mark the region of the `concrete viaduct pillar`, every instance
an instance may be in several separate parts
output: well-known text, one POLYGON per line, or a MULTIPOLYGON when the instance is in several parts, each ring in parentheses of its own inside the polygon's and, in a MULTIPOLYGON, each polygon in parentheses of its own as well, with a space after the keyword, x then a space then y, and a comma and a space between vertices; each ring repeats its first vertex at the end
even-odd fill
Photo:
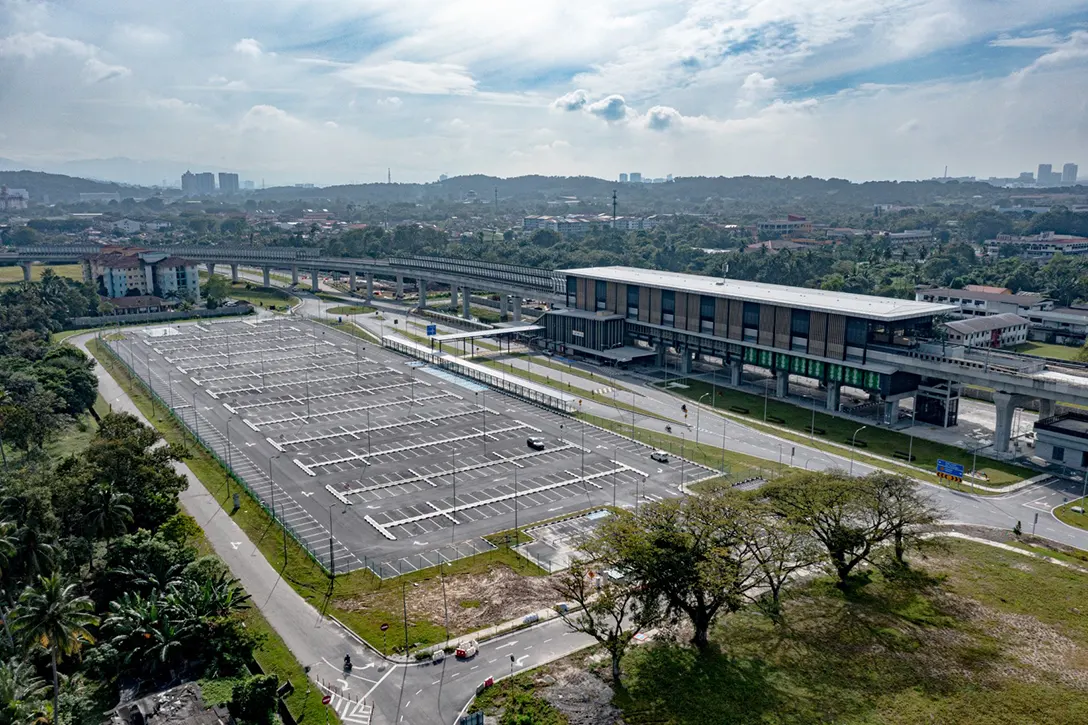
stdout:
POLYGON ((299 281, 299 274, 297 265, 291 265, 292 281, 292 285, 297 285, 299 281))
MULTIPOLYGON (((686 348, 680 347, 682 348, 678 348, 679 359, 678 364, 678 371, 683 374, 690 374, 692 367, 692 353, 686 348)), ((516 301, 520 303, 520 297, 516 301)))
POLYGON ((826 402, 826 409, 831 412, 838 412, 840 401, 840 384, 836 382, 829 382, 827 387, 826 402))
POLYGON ((499 305, 500 319, 505 320, 507 319, 509 313, 508 308, 508 295, 505 293, 500 293, 499 298, 499 305))
POLYGON ((206 269, 209 277, 214 275, 215 271, 216 263, 214 262, 206 262, 206 269))
POLYGON ((512 320, 516 322, 521 322, 522 306, 523 298, 519 295, 511 295, 512 313, 512 320))
POLYGON ((427 299, 428 281, 425 279, 417 279, 418 297, 417 309, 424 309, 427 304, 427 299))
POLYGON ((743 362, 739 360, 733 360, 728 366, 730 377, 730 385, 737 387, 741 386, 743 367, 743 362))
POLYGON ((1056 401, 1051 399, 1046 399, 1040 398, 1038 402, 1039 406, 1039 420, 1051 417, 1055 415, 1056 401))
POLYGON ((775 396, 779 398, 784 398, 788 397, 789 387, 789 371, 785 370, 779 370, 774 372, 775 380, 775 396))
POLYGON ((458 290, 459 289, 457 285, 451 284, 450 287, 450 307, 454 309, 458 306, 458 290))
POLYGON ((465 287, 462 291, 462 296, 461 300, 462 308, 462 316, 467 320, 471 319, 471 292, 469 288, 465 287))
POLYGON ((369 301, 373 299, 374 293, 374 277, 373 273, 368 272, 366 275, 366 300, 369 301))
POLYGON ((900 399, 894 400, 885 400, 884 405, 883 420, 886 425, 893 425, 898 422, 899 415, 900 399))
POLYGON ((271 267, 266 266, 262 268, 263 278, 263 286, 267 288, 271 287, 271 267))
POLYGON ((31 282, 31 273, 32 263, 28 262, 24 262, 19 264, 23 271, 23 278, 24 282, 31 282))
POLYGON ((404 282, 403 276, 397 274, 396 278, 395 289, 395 298, 400 300, 403 296, 403 292, 404 282))
MULTIPOLYGON (((239 283, 239 267, 238 263, 231 263, 230 266, 231 271, 232 283, 239 283)), ((266 278, 265 286, 270 286, 268 281, 266 278)))
POLYGON ((996 421, 993 447, 996 452, 1003 453, 1009 451, 1013 417, 1016 408, 1026 404, 1027 400, 1022 396, 1000 392, 994 392, 994 402, 996 411, 996 421))
POLYGON ((349 293, 355 293, 357 286, 357 275, 355 270, 349 270, 349 293))
POLYGON ((313 268, 311 271, 311 291, 316 294, 319 290, 319 272, 317 268, 313 268))

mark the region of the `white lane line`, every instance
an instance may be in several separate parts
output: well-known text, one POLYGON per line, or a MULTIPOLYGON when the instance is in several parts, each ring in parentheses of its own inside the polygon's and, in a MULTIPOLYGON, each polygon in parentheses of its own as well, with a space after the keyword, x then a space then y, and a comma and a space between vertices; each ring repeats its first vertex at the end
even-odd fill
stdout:
POLYGON ((364 700, 370 697, 370 696, 385 679, 392 673, 395 668, 391 666, 386 672, 373 687, 364 694, 363 698, 364 700))

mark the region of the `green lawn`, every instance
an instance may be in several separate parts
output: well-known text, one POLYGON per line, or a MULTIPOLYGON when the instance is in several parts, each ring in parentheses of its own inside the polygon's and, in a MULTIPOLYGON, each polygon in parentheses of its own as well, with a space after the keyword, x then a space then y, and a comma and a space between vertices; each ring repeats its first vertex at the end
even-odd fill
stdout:
MULTIPOLYGON (((870 425, 857 436, 859 461, 867 451, 891 458, 896 452, 907 453, 909 447, 914 458, 913 465, 923 469, 934 470, 938 458, 962 463, 970 471, 973 456, 964 449, 934 442, 915 436, 912 448, 907 434, 870 425)), ((792 430, 793 434, 775 433, 803 443, 810 444, 809 426, 812 420, 812 410, 772 398, 766 399, 768 422, 792 430)), ((759 396, 718 386, 716 401, 717 407, 723 411, 741 415, 757 424, 762 422, 765 399, 759 396)), ((815 434, 812 438, 812 445, 833 451, 833 447, 818 445, 824 441, 849 445, 854 433, 860 426, 855 422, 827 414, 818 410, 815 417, 815 434)), ((979 455, 978 470, 989 475, 989 485, 1001 486, 1035 475, 1033 471, 979 455)), ((673 393, 697 401, 706 394, 705 400, 711 400, 712 385, 698 380, 685 379, 678 381, 688 387, 667 388, 673 393)), ((888 469, 889 464, 878 462, 874 464, 888 469)), ((843 453, 843 449, 839 448, 834 452, 843 453)), ((920 475, 917 471, 910 475, 920 475)))
MULTIPOLYGON (((38 282, 46 269, 51 269, 59 276, 78 281, 83 281, 82 265, 78 264, 56 265, 46 265, 34 264, 31 268, 31 281, 38 282)), ((24 279, 22 266, 0 266, 0 285, 22 283, 24 279)))
POLYGON ((325 312, 330 315, 344 315, 367 314, 377 311, 373 307, 362 305, 341 305, 328 308, 325 312))
POLYGON ((234 299, 247 302, 256 307, 267 307, 271 309, 285 309, 299 302, 298 298, 282 290, 274 288, 267 288, 256 286, 251 283, 239 282, 231 285, 229 296, 234 299))
POLYGON ((1034 342, 1026 342, 1011 348, 1012 351, 1026 354, 1065 360, 1075 361, 1081 348, 1073 346, 1034 342))
POLYGON ((626 688, 614 697, 629 725, 664 723, 675 725, 798 725, 810 723, 1004 725, 1008 723, 1071 725, 1088 722, 1088 621, 1077 604, 1088 598, 1088 576, 1015 553, 969 542, 949 541, 948 549, 918 563, 929 575, 889 582, 877 574, 862 592, 846 597, 824 580, 810 582, 784 604, 785 626, 775 627, 764 617, 750 612, 723 618, 712 631, 713 650, 701 656, 686 645, 663 642, 634 647, 625 658, 626 688))
MULTIPOLYGON (((365 569, 337 576, 331 593, 327 574, 302 547, 289 537, 285 562, 282 533, 272 523, 265 509, 247 493, 243 492, 241 509, 232 513, 231 494, 240 490, 236 482, 229 482, 224 467, 205 450, 194 445, 192 439, 159 405, 155 405, 156 417, 145 388, 131 379, 126 370, 92 340, 88 346, 97 359, 115 378, 145 416, 153 421, 168 442, 186 445, 189 454, 185 461, 221 506, 245 532, 271 564, 282 571, 284 580, 319 610, 331 613, 377 648, 382 648, 384 639, 379 626, 388 622, 394 630, 403 633, 404 623, 400 595, 402 581, 411 585, 438 586, 438 567, 423 569, 403 576, 382 581, 365 569)), ((445 567, 446 576, 483 573, 494 567, 509 567, 525 574, 537 574, 540 570, 526 566, 523 558, 503 546, 494 550, 453 562, 445 567)), ((445 640, 445 630, 438 622, 415 618, 409 618, 409 643, 434 644, 445 640)), ((403 641, 401 635, 389 642, 391 652, 403 641)))
POLYGON ((1056 508, 1053 512, 1056 518, 1068 525, 1088 530, 1088 513, 1081 513, 1073 512, 1072 508, 1076 506, 1084 508, 1088 503, 1088 499, 1075 499, 1056 508))

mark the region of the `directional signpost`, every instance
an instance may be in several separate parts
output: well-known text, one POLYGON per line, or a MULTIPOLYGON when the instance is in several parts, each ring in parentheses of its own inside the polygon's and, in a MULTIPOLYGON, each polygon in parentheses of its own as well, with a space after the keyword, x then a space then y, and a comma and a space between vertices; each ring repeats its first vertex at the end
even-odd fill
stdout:
POLYGON ((426 332, 427 336, 433 336, 437 334, 437 326, 434 324, 429 324, 426 328, 426 332))
POLYGON ((962 482, 964 471, 964 465, 948 461, 942 459, 938 459, 936 469, 936 475, 940 478, 952 481, 958 483, 962 482))

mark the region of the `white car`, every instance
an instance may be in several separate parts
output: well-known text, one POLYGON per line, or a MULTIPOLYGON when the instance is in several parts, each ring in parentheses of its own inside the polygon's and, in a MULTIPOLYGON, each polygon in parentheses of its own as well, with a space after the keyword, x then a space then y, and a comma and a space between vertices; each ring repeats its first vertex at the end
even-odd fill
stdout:
POLYGON ((455 657, 463 659, 468 659, 474 657, 478 651, 478 643, 474 640, 469 640, 458 643, 455 653, 455 657))
POLYGON ((668 463, 669 459, 668 455, 665 451, 659 450, 654 450, 650 455, 651 459, 658 462, 663 463, 668 463))

